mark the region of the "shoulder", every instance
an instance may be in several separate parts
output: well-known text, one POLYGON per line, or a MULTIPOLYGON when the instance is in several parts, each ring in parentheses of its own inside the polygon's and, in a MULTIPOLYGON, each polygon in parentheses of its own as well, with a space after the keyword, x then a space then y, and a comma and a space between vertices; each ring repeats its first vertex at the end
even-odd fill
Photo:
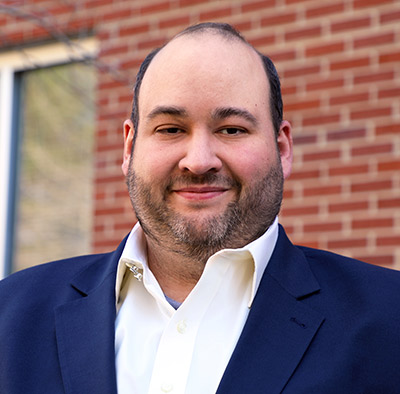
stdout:
POLYGON ((331 282, 345 280, 361 282, 365 282, 371 285, 377 281, 383 280, 398 285, 400 284, 400 272, 395 270, 374 265, 348 257, 323 250, 315 249, 302 246, 296 246, 305 256, 314 274, 321 279, 325 277, 331 282))
POLYGON ((326 251, 297 246, 304 254, 312 272, 319 283, 321 288, 320 292, 321 298, 343 311, 351 311, 354 315, 360 315, 364 313, 370 316, 374 315, 379 316, 390 316, 399 308, 400 300, 400 272, 395 270, 377 266, 347 257, 326 251))
POLYGON ((7 277, 0 282, 0 298, 2 301, 0 305, 0 311, 6 309, 27 306, 31 306, 35 303, 42 303, 50 306, 55 304, 60 300, 71 299, 75 293, 70 283, 77 275, 93 266, 102 265, 108 254, 98 254, 75 257, 43 264, 19 271, 7 277))

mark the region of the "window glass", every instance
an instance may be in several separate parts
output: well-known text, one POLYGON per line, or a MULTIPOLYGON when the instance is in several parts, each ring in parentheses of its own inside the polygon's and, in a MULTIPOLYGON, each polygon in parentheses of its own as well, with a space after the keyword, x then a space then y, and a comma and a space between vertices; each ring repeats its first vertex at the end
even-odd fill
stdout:
POLYGON ((94 107, 94 97, 95 75, 93 67, 80 63, 74 63, 24 72, 20 77, 19 136, 18 176, 17 197, 14 231, 13 271, 44 262, 90 252, 92 214, 94 107))

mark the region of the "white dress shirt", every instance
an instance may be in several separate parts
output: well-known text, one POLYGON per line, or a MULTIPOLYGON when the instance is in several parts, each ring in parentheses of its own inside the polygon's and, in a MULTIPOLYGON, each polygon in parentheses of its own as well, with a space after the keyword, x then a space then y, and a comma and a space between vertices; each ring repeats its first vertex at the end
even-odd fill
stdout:
POLYGON ((215 393, 246 321, 254 297, 265 269, 275 246, 278 235, 278 223, 277 218, 267 231, 258 239, 240 249, 225 249, 216 253, 208 259, 202 276, 192 291, 176 311, 166 299, 156 279, 148 267, 145 237, 139 224, 134 227, 129 236, 119 262, 116 283, 117 316, 115 324, 116 337, 115 341, 117 384, 119 394, 171 393, 206 394, 215 393), (132 273, 127 267, 126 263, 134 265, 132 273))

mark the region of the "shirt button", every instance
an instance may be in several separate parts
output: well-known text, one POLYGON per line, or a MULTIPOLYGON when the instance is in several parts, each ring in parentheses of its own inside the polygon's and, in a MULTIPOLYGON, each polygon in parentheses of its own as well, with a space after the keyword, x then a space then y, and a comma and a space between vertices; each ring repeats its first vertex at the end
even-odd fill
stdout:
POLYGON ((187 326, 186 322, 187 321, 184 320, 180 321, 177 325, 177 331, 182 334, 184 334, 186 332, 187 326))
POLYGON ((161 387, 161 391, 167 393, 172 391, 173 389, 173 385, 170 383, 163 383, 161 387))

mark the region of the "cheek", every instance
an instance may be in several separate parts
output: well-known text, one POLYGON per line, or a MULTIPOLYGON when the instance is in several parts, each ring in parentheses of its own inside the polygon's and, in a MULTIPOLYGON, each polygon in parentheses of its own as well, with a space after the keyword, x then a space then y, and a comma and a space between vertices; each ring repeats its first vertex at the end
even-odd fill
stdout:
POLYGON ((261 143, 256 146, 252 146, 248 147, 244 146, 240 147, 237 152, 231 153, 228 165, 233 174, 246 184, 250 184, 255 182, 266 175, 271 167, 276 163, 277 157, 276 149, 266 149, 264 144, 261 143))
POLYGON ((162 180, 166 178, 176 166, 177 161, 176 156, 171 149, 163 149, 156 146, 146 146, 142 145, 140 149, 135 150, 133 158, 133 168, 136 173, 143 178, 149 181, 154 180, 162 180))

